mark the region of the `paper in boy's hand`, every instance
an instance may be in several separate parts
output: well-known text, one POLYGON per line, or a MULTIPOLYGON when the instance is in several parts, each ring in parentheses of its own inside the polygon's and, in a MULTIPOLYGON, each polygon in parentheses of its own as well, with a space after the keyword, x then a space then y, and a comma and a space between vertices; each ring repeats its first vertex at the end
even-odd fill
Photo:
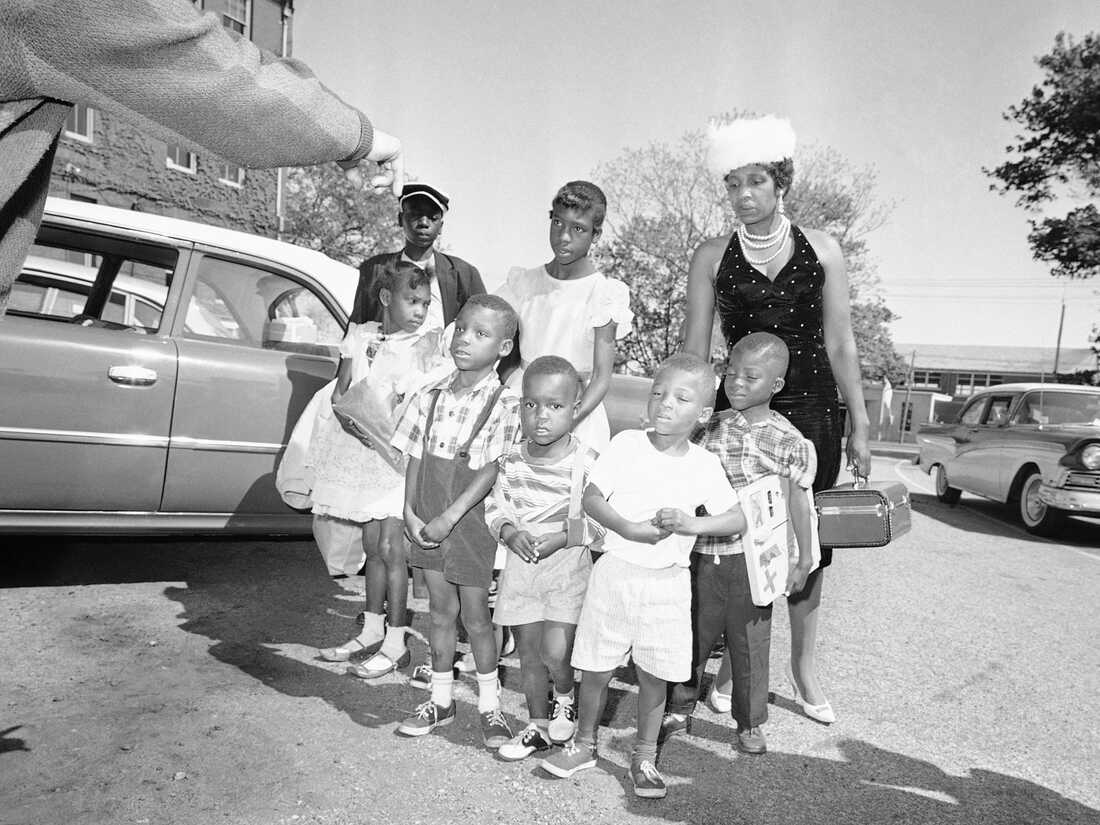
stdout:
POLYGON ((748 523, 742 541, 753 603, 759 606, 767 606, 784 593, 789 577, 789 556, 787 541, 788 508, 778 476, 769 475, 737 490, 748 523))

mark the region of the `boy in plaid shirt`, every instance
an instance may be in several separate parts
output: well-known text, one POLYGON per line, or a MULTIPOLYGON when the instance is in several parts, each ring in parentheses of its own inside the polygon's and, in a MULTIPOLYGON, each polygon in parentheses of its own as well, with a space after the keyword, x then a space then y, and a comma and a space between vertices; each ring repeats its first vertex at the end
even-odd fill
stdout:
MULTIPOLYGON (((813 445, 784 416, 770 409, 770 398, 783 387, 789 358, 788 348, 781 339, 769 333, 752 333, 739 340, 729 352, 724 386, 732 408, 715 415, 694 439, 720 458, 731 486, 737 490, 766 475, 778 475, 782 482, 797 546, 790 551, 799 560, 791 567, 785 591, 789 595, 801 590, 813 566, 812 485, 817 467, 813 445)), ((690 718, 699 697, 702 676, 713 644, 724 631, 733 671, 732 714, 737 724, 736 746, 744 753, 763 754, 767 743, 760 727, 767 719, 772 606, 758 607, 753 603, 740 537, 699 537, 694 548, 692 562, 693 677, 690 681, 670 686, 668 711, 662 724, 662 739, 690 728, 690 718)))
POLYGON ((512 737, 499 706, 497 669, 498 653, 487 601, 497 543, 486 527, 483 501, 496 479, 498 458, 516 442, 520 429, 517 393, 502 386, 495 371, 497 361, 511 352, 519 320, 511 306, 498 296, 481 294, 470 297, 456 317, 450 350, 456 369, 448 377, 419 391, 398 422, 391 444, 407 456, 404 519, 411 545, 409 565, 423 570, 429 593, 432 666, 431 697, 397 728, 399 734, 418 737, 454 720, 453 673, 457 620, 461 612, 476 664, 482 732, 487 746, 495 749, 512 737))

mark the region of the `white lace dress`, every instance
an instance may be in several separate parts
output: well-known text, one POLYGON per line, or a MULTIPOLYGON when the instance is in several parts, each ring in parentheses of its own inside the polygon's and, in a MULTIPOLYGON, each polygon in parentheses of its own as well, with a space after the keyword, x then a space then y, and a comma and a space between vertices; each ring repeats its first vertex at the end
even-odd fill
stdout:
MULTIPOLYGON (((514 307, 520 318, 520 349, 524 366, 542 355, 557 355, 570 361, 587 382, 592 375, 595 329, 614 321, 616 340, 630 333, 633 314, 629 307, 629 289, 621 281, 609 278, 598 271, 574 280, 554 279, 543 266, 532 269, 513 268, 497 293, 514 307)), ((602 402, 575 430, 577 437, 598 452, 606 447, 610 438, 610 428, 602 402)), ((517 380, 508 382, 518 387, 517 380)))
MULTIPOLYGON (((314 514, 359 522, 402 516, 404 477, 370 447, 344 430, 328 405, 323 404, 307 460, 316 475, 312 493, 314 514)), ((369 322, 364 324, 350 324, 340 347, 341 356, 351 359, 351 385, 367 380, 369 389, 376 402, 373 407, 391 410, 391 418, 383 424, 391 431, 405 400, 424 384, 440 378, 454 367, 443 349, 443 333, 437 329, 421 330, 411 333, 382 334, 380 323, 369 322)))

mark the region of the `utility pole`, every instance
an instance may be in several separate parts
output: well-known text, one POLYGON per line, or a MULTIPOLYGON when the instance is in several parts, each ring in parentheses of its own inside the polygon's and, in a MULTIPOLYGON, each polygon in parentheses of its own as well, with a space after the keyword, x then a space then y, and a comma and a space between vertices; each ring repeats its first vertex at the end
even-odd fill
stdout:
POLYGON ((900 411, 899 436, 899 443, 904 443, 905 439, 906 424, 911 417, 909 408, 911 397, 916 350, 911 351, 908 374, 906 382, 906 391, 903 403, 900 411))
POLYGON ((1063 283, 1063 289, 1060 312, 1060 317, 1056 342, 1056 348, 1053 368, 1054 380, 1057 381, 1057 376, 1059 368, 1061 343, 1062 339, 1064 320, 1066 306, 1065 297, 1066 287, 1063 283))

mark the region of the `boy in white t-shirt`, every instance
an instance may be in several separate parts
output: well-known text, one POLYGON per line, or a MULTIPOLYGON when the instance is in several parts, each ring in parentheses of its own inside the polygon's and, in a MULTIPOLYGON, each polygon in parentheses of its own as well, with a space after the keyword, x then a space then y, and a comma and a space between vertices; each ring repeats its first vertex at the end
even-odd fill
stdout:
POLYGON ((606 689, 615 669, 633 658, 639 687, 637 737, 629 769, 636 796, 656 799, 666 795, 666 786, 655 766, 657 742, 664 710, 667 683, 680 681, 690 674, 692 654, 690 556, 697 535, 735 535, 745 530, 745 518, 718 458, 688 440, 694 428, 709 418, 713 407, 716 379, 711 366, 695 355, 679 354, 665 360, 657 369, 646 409, 651 430, 627 430, 615 436, 592 470, 583 500, 587 514, 607 529, 603 555, 593 569, 575 638, 572 665, 582 671, 577 730, 573 740, 540 763, 547 772, 563 778, 597 764, 596 731, 606 700, 606 689), (699 505, 715 515, 694 516, 699 505))

